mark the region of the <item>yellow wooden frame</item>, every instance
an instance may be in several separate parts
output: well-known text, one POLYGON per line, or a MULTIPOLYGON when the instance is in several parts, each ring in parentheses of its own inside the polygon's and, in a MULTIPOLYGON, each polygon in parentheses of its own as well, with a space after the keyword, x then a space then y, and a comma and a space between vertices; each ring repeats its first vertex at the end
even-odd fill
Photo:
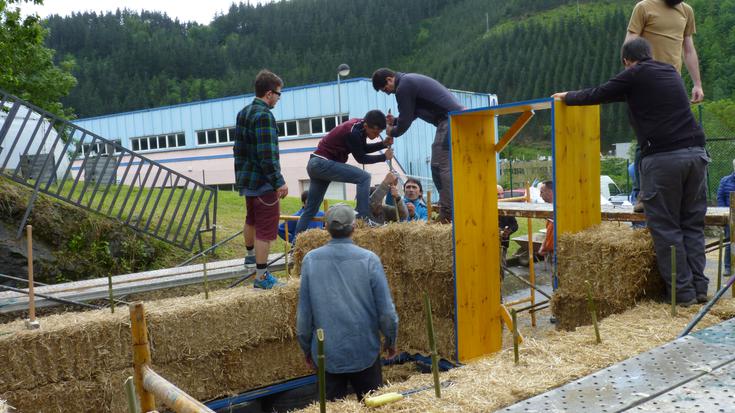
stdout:
POLYGON ((599 107, 570 107, 549 98, 458 112, 450 114, 450 136, 454 208, 453 227, 454 231, 455 319, 456 359, 461 362, 498 351, 502 346, 502 323, 508 312, 500 303, 500 255, 497 200, 497 153, 507 146, 534 115, 534 111, 552 109, 552 137, 555 191, 555 210, 558 214, 556 233, 580 230, 600 222, 599 175, 599 107), (521 114, 513 125, 497 144, 496 117, 510 114, 521 114))

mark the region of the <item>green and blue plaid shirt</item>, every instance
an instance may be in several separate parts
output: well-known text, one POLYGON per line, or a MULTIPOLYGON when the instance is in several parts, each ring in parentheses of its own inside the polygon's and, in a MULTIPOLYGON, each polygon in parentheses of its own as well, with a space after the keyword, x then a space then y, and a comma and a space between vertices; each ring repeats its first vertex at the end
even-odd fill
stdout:
POLYGON ((237 115, 235 136, 233 151, 236 182, 236 189, 240 190, 244 189, 257 190, 265 184, 270 184, 274 190, 286 184, 280 170, 278 139, 278 133, 275 119, 268 106, 262 99, 255 98, 252 103, 241 110, 237 115))

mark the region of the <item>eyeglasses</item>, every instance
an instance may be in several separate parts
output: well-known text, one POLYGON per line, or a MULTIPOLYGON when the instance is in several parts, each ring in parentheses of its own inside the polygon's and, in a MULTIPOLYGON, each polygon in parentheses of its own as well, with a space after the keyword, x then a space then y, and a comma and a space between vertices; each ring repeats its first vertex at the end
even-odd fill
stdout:
POLYGON ((280 97, 282 93, 274 90, 272 90, 270 91, 280 97))

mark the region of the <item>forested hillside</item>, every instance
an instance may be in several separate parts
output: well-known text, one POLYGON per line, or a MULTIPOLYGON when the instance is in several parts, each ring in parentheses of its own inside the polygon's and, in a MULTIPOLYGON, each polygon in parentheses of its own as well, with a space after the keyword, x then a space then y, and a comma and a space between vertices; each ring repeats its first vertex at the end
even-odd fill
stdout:
MULTIPOLYGON (((86 13, 46 19, 45 25, 51 31, 46 44, 57 51, 56 58, 75 62, 73 72, 79 83, 63 101, 81 117, 251 92, 252 76, 264 66, 282 75, 288 86, 334 80, 336 65, 346 61, 353 69, 351 76, 369 76, 376 67, 387 66, 403 71, 418 71, 435 77, 452 88, 496 93, 502 102, 546 96, 555 91, 595 85, 621 70, 619 51, 634 0, 370 0, 290 0, 261 6, 235 5, 207 26, 176 21, 158 13, 121 11, 102 15, 86 13)), ((733 98, 735 83, 735 0, 690 0, 697 17, 698 34, 694 37, 700 57, 707 101, 733 98)), ((603 110, 603 133, 606 143, 631 140, 623 105, 611 105, 603 110)))

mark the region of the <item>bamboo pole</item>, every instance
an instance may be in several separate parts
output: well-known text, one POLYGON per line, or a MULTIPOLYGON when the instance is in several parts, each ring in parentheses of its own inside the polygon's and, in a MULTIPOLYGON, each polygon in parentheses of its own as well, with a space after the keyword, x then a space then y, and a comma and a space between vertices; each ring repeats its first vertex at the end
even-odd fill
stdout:
POLYGON ((441 398, 441 387, 439 379, 438 358, 435 337, 430 299, 427 293, 424 291, 424 301, 427 324, 427 330, 431 355, 432 372, 434 383, 435 395, 437 398, 441 398))
POLYGON ((320 409, 320 413, 326 413, 326 379, 325 364, 324 345, 325 335, 322 328, 316 330, 317 338, 317 357, 318 379, 318 385, 320 409))
POLYGON ((677 287, 676 283, 677 279, 676 275, 676 249, 675 245, 671 245, 671 306, 671 314, 673 318, 677 315, 676 302, 676 295, 677 287))
POLYGON ((128 408, 128 413, 140 413, 140 407, 138 404, 134 380, 132 376, 130 376, 124 381, 124 385, 126 396, 128 408))
POLYGON ((115 313, 115 305, 113 287, 112 277, 111 273, 108 272, 107 279, 108 277, 108 288, 110 307, 111 313, 115 313))
POLYGON ((432 219, 432 195, 431 197, 432 192, 430 191, 431 190, 427 191, 427 223, 431 223, 432 219))
POLYGON ((207 261, 207 257, 206 253, 203 257, 203 280, 204 288, 205 300, 209 300, 209 291, 208 278, 207 261))
POLYGON ((519 364, 519 352, 518 335, 517 318, 517 314, 515 309, 511 309, 512 327, 513 348, 514 354, 514 362, 516 365, 519 364))
POLYGON ((142 303, 138 302, 130 305, 131 330, 133 346, 133 356, 134 378, 136 390, 140 401, 140 406, 143 412, 147 412, 155 410, 155 401, 154 394, 145 389, 144 384, 144 368, 150 365, 151 361, 144 307, 142 303))
POLYGON ((587 294, 588 310, 590 313, 594 328, 596 340, 596 343, 599 344, 601 343, 601 339, 598 325, 596 307, 592 297, 592 289, 590 283, 586 280, 587 290, 587 294))
POLYGON ((31 225, 26 225, 27 237, 27 255, 28 277, 29 317, 29 321, 27 325, 29 329, 39 328, 36 320, 35 307, 34 284, 33 252, 32 229, 31 225))
POLYGON ((717 291, 721 290, 722 266, 723 243, 723 234, 720 234, 720 236, 718 248, 718 260, 717 283, 717 291))
MULTIPOLYGON (((532 220, 529 216, 527 219, 528 246, 529 252, 529 281, 531 285, 530 292, 531 303, 532 305, 536 303, 535 290, 536 280, 535 273, 533 235, 533 227, 532 220)), ((526 202, 531 204, 530 189, 530 183, 526 181, 526 202)), ((531 311, 531 323, 532 327, 536 327, 536 313, 531 311)))
POLYGON ((290 247, 288 222, 284 222, 284 237, 285 241, 284 252, 284 258, 286 273, 288 275, 290 275, 289 268, 289 257, 290 247))

